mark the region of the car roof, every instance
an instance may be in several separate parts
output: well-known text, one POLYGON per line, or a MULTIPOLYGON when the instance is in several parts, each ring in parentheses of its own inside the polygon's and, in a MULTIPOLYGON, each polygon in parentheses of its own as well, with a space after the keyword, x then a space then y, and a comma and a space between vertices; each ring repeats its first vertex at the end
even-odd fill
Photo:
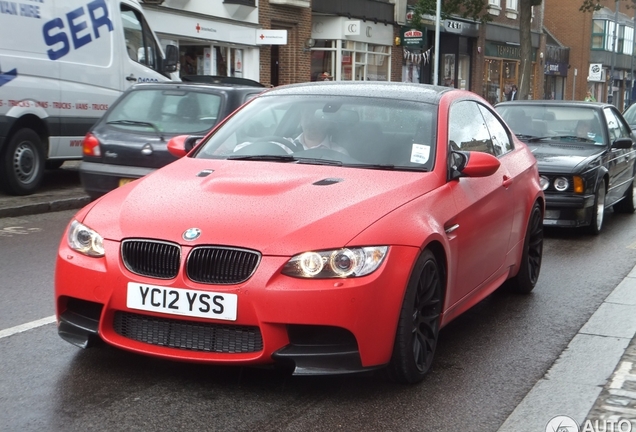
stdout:
POLYGON ((262 96, 291 95, 335 95, 367 97, 393 99, 433 103, 437 103, 441 96, 445 93, 452 91, 462 91, 452 88, 425 84, 394 82, 380 82, 376 81, 370 82, 319 81, 286 85, 270 89, 262 96))
POLYGON ((228 91, 246 91, 257 92, 265 90, 265 88, 261 87, 243 85, 229 84, 214 84, 194 82, 172 81, 163 81, 161 82, 157 82, 139 83, 132 86, 129 90, 150 89, 164 89, 168 88, 179 89, 193 89, 203 91, 207 90, 228 91))
POLYGON ((561 106, 565 107, 569 106, 574 107, 591 107, 596 109, 614 106, 610 104, 602 102, 573 101, 557 100, 519 100, 517 101, 507 101, 501 102, 496 104, 495 107, 504 106, 536 105, 555 106, 561 106))
POLYGON ((255 87, 265 87, 265 85, 253 80, 245 78, 236 77, 232 77, 213 75, 182 75, 180 79, 184 82, 209 83, 210 84, 220 84, 241 85, 255 87))

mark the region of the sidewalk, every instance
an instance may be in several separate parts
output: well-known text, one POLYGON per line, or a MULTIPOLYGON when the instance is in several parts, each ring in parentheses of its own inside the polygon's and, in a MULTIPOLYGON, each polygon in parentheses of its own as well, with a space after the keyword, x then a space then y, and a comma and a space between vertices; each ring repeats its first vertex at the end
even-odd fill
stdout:
MULTIPOLYGON (((497 432, 549 432, 563 431, 574 432, 587 430, 636 432, 636 266, 630 273, 613 291, 577 334, 542 378, 533 387, 497 432), (577 422, 578 429, 573 425, 568 428, 568 419, 577 422)), ((15 197, 0 193, 0 218, 19 216, 80 208, 90 202, 79 181, 79 162, 66 162, 61 169, 46 173, 42 188, 31 196, 15 197)))
POLYGON ((81 186, 79 178, 79 161, 66 162, 59 170, 46 171, 43 179, 42 186, 35 194, 26 196, 12 196, 0 192, 0 218, 12 217, 73 209, 79 209, 91 201, 81 186))

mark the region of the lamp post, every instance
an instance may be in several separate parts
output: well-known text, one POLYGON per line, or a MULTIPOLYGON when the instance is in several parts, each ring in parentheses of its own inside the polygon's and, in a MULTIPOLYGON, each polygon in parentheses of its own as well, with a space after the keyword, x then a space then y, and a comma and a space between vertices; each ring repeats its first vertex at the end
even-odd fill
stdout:
POLYGON ((436 0, 436 11, 435 34, 435 40, 434 57, 435 59, 434 68, 433 85, 438 85, 439 67, 440 60, 439 57, 439 48, 440 26, 441 4, 441 0, 436 0))
POLYGON ((608 98, 608 103, 612 104, 613 102, 614 73, 614 69, 616 54, 616 48, 618 25, 619 1, 620 0, 616 0, 615 5, 615 12, 614 29, 612 41, 611 65, 609 81, 608 98))
POLYGON ((629 97, 629 105, 631 105, 633 101, 635 79, 634 78, 634 49, 636 42, 636 12, 635 10, 633 20, 634 26, 633 24, 632 41, 632 49, 630 57, 631 61, 631 81, 629 97))

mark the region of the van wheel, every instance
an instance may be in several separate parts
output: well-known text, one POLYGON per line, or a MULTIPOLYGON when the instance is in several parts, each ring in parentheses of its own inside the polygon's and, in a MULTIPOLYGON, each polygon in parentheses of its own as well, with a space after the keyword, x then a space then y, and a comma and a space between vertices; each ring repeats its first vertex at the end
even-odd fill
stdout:
POLYGON ((34 193, 38 188, 41 182, 44 171, 44 151, 42 141, 37 133, 30 129, 25 129, 18 130, 9 141, 2 156, 0 167, 0 179, 3 190, 9 194, 16 195, 26 195, 34 193))

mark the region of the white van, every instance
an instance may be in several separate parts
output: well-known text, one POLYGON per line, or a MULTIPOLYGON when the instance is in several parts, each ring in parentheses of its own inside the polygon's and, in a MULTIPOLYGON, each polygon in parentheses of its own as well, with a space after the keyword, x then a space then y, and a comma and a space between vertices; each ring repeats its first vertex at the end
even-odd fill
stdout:
POLYGON ((57 168, 66 160, 82 158, 82 139, 91 126, 97 121, 119 95, 131 85, 139 82, 168 80, 171 73, 177 70, 178 48, 168 45, 165 58, 159 42, 147 23, 137 0, 20 0, 16 1, 0 1, 0 187, 9 194, 24 195, 35 192, 42 180, 44 168, 57 168))

